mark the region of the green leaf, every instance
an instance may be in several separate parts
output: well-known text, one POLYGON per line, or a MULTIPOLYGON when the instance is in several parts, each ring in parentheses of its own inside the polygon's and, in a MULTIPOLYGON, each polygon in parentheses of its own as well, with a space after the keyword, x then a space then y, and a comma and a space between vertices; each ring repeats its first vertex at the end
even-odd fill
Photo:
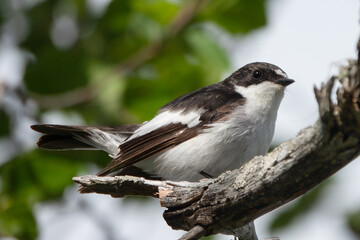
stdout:
POLYGON ((135 13, 132 17, 132 18, 128 26, 128 27, 132 34, 133 39, 139 39, 139 43, 144 43, 157 40, 161 34, 162 29, 159 23, 155 21, 147 16, 141 13, 135 13))
POLYGON ((183 42, 177 41, 173 41, 167 48, 161 55, 162 56, 152 60, 146 65, 136 71, 127 81, 127 87, 124 98, 124 105, 134 114, 140 117, 140 120, 147 120, 153 117, 159 108, 168 102, 184 94, 206 85, 204 74, 199 66, 190 61, 188 57, 182 48, 184 47, 183 42))
POLYGON ((289 226, 297 219, 311 210, 321 198, 327 186, 329 185, 330 181, 328 180, 323 182, 313 189, 301 197, 294 201, 291 205, 287 207, 278 214, 273 220, 270 226, 269 225, 269 230, 272 232, 285 228, 289 226))
POLYGON ((97 95, 95 101, 96 101, 101 112, 110 116, 115 114, 120 111, 122 104, 122 99, 126 84, 125 79, 115 71, 110 66, 102 64, 98 62, 93 62, 89 68, 89 76, 91 79, 92 84, 96 89, 97 95), (106 79, 103 79, 105 75, 106 79))
POLYGON ((36 223, 31 207, 25 202, 20 199, 16 199, 14 202, 6 203, 6 199, 4 199, 4 196, 0 196, 0 236, 5 237, 15 237, 18 239, 27 239, 29 240, 36 239, 37 233, 36 223))
POLYGON ((199 64, 203 70, 207 83, 214 83, 219 81, 223 73, 228 69, 230 65, 229 60, 227 54, 224 49, 220 46, 218 42, 214 41, 211 35, 206 31, 197 27, 195 27, 190 29, 186 32, 185 37, 193 53, 193 55, 199 62, 199 64))
POLYGON ((31 164, 32 171, 34 176, 36 176, 36 182, 41 188, 41 192, 46 194, 46 196, 42 196, 46 199, 52 198, 57 198, 61 196, 66 186, 73 184, 72 177, 76 176, 76 175, 80 168, 79 162, 70 161, 69 159, 60 158, 53 155, 41 154, 36 154, 36 158, 32 159, 31 164))
POLYGON ((31 51, 37 53, 42 49, 53 45, 50 38, 50 34, 51 24, 53 20, 53 12, 52 10, 58 1, 44 1, 27 10, 26 15, 28 19, 29 28, 29 33, 26 39, 22 44, 22 47, 31 51))
POLYGON ((4 110, 2 109, 0 109, 0 137, 5 136, 10 134, 10 120, 8 116, 4 110))
POLYGON ((107 8, 106 12, 99 22, 101 28, 103 29, 104 33, 108 34, 112 33, 119 32, 123 29, 125 29, 129 23, 130 18, 133 13, 133 10, 131 5, 131 1, 127 0, 122 0, 124 1, 112 1, 107 8))
POLYGON ((66 186, 73 184, 72 179, 80 169, 80 164, 76 162, 49 154, 42 151, 33 151, 13 159, 7 162, 0 167, 0 180, 1 184, 0 193, 0 235, 14 236, 19 239, 35 239, 37 234, 36 225, 33 214, 33 208, 35 204, 41 201, 59 198, 62 194, 66 186))
MULTIPOLYGON (((146 33, 143 35, 139 34, 139 30, 135 27, 141 25, 140 23, 133 24, 132 21, 137 13, 133 11, 132 1, 125 0, 123 1, 112 1, 108 7, 104 16, 100 18, 94 32, 88 37, 95 43, 101 41, 99 56, 108 63, 117 63, 135 52, 141 47, 147 43, 146 33), (96 41, 92 40, 95 36, 96 41)), ((143 21, 145 18, 138 20, 145 25, 149 25, 143 21)), ((92 48, 98 48, 100 47, 92 44, 92 48)))
POLYGON ((212 235, 211 236, 201 237, 200 240, 215 240, 216 238, 216 236, 212 235))
POLYGON ((252 30, 262 26, 266 24, 265 5, 265 0, 219 0, 217 1, 211 1, 205 8, 202 12, 199 17, 200 20, 213 21, 231 33, 246 33, 252 30))
POLYGON ((347 216, 347 225, 352 232, 359 238, 360 238, 360 210, 358 210, 352 213, 347 216))
POLYGON ((174 17, 179 9, 179 5, 174 2, 175 1, 161 0, 146 0, 148 1, 140 0, 135 0, 131 2, 135 11, 140 12, 146 15, 157 22, 163 25, 167 25, 174 17))
POLYGON ((59 197, 66 186, 73 183, 72 178, 79 170, 82 163, 70 160, 42 150, 36 150, 17 157, 6 163, 0 167, 0 173, 2 185, 2 192, 15 198, 27 199, 31 204, 39 200, 55 198, 59 197))
POLYGON ((87 84, 86 67, 85 55, 80 50, 64 51, 52 48, 48 48, 39 53, 36 60, 30 63, 26 69, 25 80, 27 88, 31 91, 42 94, 54 94, 63 92, 86 85, 87 84))
MULTIPOLYGON (((30 28, 29 34, 22 45, 22 47, 28 50, 33 56, 30 60, 27 66, 24 78, 26 86, 30 91, 41 94, 55 94, 71 90, 83 86, 87 84, 86 71, 86 64, 87 56, 81 44, 75 44, 72 48, 65 50, 58 49, 54 46, 50 36, 52 24, 54 20, 60 14, 67 13, 75 14, 83 8, 75 8, 76 4, 71 4, 71 1, 58 1, 45 1, 38 4, 26 12, 30 28)), ((77 0, 79 7, 82 4, 77 0)))

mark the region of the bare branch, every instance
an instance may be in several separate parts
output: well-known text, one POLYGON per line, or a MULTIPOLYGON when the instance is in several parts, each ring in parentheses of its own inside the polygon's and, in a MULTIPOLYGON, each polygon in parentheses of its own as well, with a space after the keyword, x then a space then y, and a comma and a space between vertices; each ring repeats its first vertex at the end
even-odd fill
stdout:
POLYGON ((88 176, 74 177, 73 180, 78 183, 89 188, 95 192, 98 193, 108 194, 114 197, 123 197, 127 195, 134 195, 149 196, 159 198, 165 197, 168 193, 172 191, 174 187, 186 188, 188 192, 191 191, 191 195, 187 195, 187 199, 181 199, 184 201, 191 201, 192 198, 196 198, 203 193, 196 190, 200 187, 203 187, 206 183, 210 184, 212 180, 197 182, 193 183, 189 182, 179 182, 167 181, 149 180, 141 177, 127 176, 103 177, 88 175, 88 176))

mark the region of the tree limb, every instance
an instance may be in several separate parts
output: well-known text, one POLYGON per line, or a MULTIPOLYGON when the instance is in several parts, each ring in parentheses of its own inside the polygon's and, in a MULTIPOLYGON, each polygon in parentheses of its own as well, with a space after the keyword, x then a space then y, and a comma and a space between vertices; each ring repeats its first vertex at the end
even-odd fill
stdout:
POLYGON ((304 129, 294 138, 282 144, 266 155, 256 157, 239 169, 224 173, 216 179, 200 181, 196 183, 148 180, 141 178, 125 176, 115 177, 97 177, 93 176, 75 177, 74 181, 93 190, 98 193, 109 194, 115 197, 122 197, 126 195, 141 195, 159 197, 161 206, 168 208, 163 215, 168 224, 174 229, 180 229, 190 231, 181 239, 196 239, 201 236, 222 233, 227 233, 290 201, 306 192, 325 179, 329 177, 358 156, 360 152, 360 103, 359 99, 360 85, 358 69, 359 63, 353 60, 349 60, 348 65, 342 67, 338 76, 333 77, 326 83, 321 85, 320 89, 314 89, 319 108, 320 118, 313 126, 304 129), (342 85, 337 91, 337 104, 330 100, 335 81, 339 81, 342 85))

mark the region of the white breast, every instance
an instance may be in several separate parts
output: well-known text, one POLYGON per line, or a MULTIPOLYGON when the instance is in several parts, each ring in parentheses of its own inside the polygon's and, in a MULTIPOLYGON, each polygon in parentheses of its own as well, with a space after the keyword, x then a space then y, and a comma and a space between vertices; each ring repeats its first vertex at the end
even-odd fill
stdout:
POLYGON ((166 179, 177 180, 197 181, 204 177, 198 173, 203 171, 213 176, 217 176, 225 171, 238 168, 246 162, 252 159, 254 156, 266 154, 271 143, 274 132, 276 118, 278 108, 284 93, 284 87, 270 82, 265 82, 260 84, 247 87, 237 87, 236 90, 246 98, 246 102, 244 106, 240 106, 235 109, 230 118, 225 122, 210 124, 211 128, 206 129, 203 133, 171 149, 136 165, 166 179))

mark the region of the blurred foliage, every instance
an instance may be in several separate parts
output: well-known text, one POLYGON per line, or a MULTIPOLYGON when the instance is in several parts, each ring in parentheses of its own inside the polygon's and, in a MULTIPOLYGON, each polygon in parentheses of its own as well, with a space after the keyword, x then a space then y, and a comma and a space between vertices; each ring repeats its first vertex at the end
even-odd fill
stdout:
POLYGON ((273 220, 268 229, 272 232, 277 231, 288 227, 292 224, 298 219, 310 211, 322 197, 324 192, 331 181, 326 180, 296 200, 291 204, 287 207, 283 208, 273 220))
POLYGON ((200 19, 209 20, 213 21, 228 31, 232 33, 238 33, 240 32, 245 33, 253 29, 258 27, 266 21, 264 11, 263 13, 265 2, 261 0, 244 1, 230 0, 220 0, 216 1, 212 1, 207 7, 199 16, 200 19), (248 21, 241 21, 241 19, 248 19, 248 21))
POLYGON ((0 109, 0 137, 2 136, 6 136, 10 134, 10 122, 9 117, 3 109, 0 109))
POLYGON ((55 156, 45 152, 36 151, 19 156, 1 166, 0 170, 1 182, 0 209, 0 230, 3 235, 15 236, 21 239, 34 239, 36 236, 36 224, 32 213, 32 209, 35 203, 39 201, 53 199, 61 197, 64 188, 72 182, 71 178, 76 174, 79 169, 80 164, 69 159, 55 156), (62 176, 55 178, 52 176, 62 176))
POLYGON ((199 239, 204 240, 212 240, 216 239, 216 237, 212 235, 210 236, 202 237, 199 239))
POLYGON ((357 237, 358 238, 360 238, 360 210, 358 210, 352 213, 347 216, 347 224, 350 229, 357 237))
MULTIPOLYGON (((64 113, 77 112, 88 125, 113 125, 146 120, 152 117, 158 108, 167 102, 185 93, 220 80, 224 73, 231 70, 228 54, 221 45, 217 34, 244 34, 265 24, 265 0, 246 1, 242 0, 203 1, 202 9, 195 14, 179 31, 170 36, 165 35, 175 21, 181 21, 179 14, 196 1, 144 0, 123 0, 111 1, 108 6, 89 0, 52 0, 44 1, 3 0, 0 2, 1 28, 3 33, 10 25, 25 31, 19 31, 19 48, 29 53, 23 81, 26 88, 26 94, 36 102, 40 108, 35 118, 41 120, 44 115, 55 109, 60 109, 64 113), (132 68, 127 61, 153 43, 159 43, 146 59, 139 58, 140 64, 132 68), (13 19, 21 15, 25 20, 12 25, 13 19), (67 93, 82 90, 89 95, 85 96, 67 93), (50 108, 47 102, 53 102, 50 108)), ((39 202, 60 199, 66 187, 73 184, 71 179, 81 171, 85 172, 90 163, 103 167, 109 159, 104 153, 86 152, 54 152, 34 150, 26 153, 21 152, 14 158, 0 165, 0 236, 11 236, 20 239, 35 239, 37 235, 36 221, 33 213, 35 204, 39 202)), ((0 110, 0 136, 7 138, 13 130, 7 112, 0 110)), ((17 28, 9 32, 17 32, 17 28)))

